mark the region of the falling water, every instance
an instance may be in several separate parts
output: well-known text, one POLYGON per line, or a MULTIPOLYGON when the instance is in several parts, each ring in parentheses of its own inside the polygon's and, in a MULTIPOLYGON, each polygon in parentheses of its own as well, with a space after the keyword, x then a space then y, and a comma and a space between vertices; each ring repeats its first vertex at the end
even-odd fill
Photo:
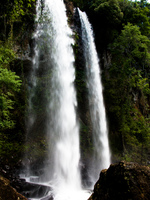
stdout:
POLYGON ((84 199, 83 194, 81 187, 81 182, 79 164, 80 157, 79 142, 79 128, 78 123, 76 117, 76 105, 77 107, 76 92, 74 86, 75 75, 74 62, 74 58, 72 46, 73 42, 72 36, 72 32, 68 25, 67 21, 66 10, 65 6, 62 0, 46 0, 45 5, 48 10, 50 22, 48 25, 50 41, 52 41, 48 44, 50 47, 50 54, 52 71, 51 86, 50 90, 49 115, 49 121, 47 124, 47 130, 49 137, 49 150, 53 154, 49 153, 50 166, 49 173, 51 177, 51 183, 54 190, 54 200, 67 200, 84 199))
POLYGON ((91 25, 88 20, 86 13, 82 12, 78 9, 79 14, 81 23, 82 35, 83 44, 84 48, 84 54, 86 65, 87 82, 87 86, 89 93, 89 101, 90 113, 92 124, 93 134, 94 146, 95 150, 93 158, 93 165, 90 172, 91 176, 91 181, 95 182, 98 178, 99 174, 99 171, 105 168, 108 168, 110 164, 110 153, 108 139, 108 134, 106 118, 105 109, 103 101, 102 89, 102 85, 100 77, 100 72, 99 61, 94 41, 93 33, 91 25))
POLYGON ((80 153, 79 150, 79 130, 77 122, 76 117, 75 107, 77 103, 76 100, 76 95, 73 83, 75 78, 75 74, 73 65, 74 61, 73 51, 71 45, 73 41, 71 37, 72 33, 67 24, 67 18, 65 12, 65 7, 63 1, 59 0, 47 0, 46 3, 48 5, 51 21, 50 28, 49 32, 51 33, 52 41, 51 54, 53 70, 52 78, 51 95, 51 100, 49 105, 51 113, 49 114, 52 116, 49 128, 50 138, 52 138, 55 145, 53 150, 54 156, 54 173, 56 181, 62 184, 62 186, 67 185, 74 187, 80 186, 80 177, 78 168, 79 166, 80 153))
MULTIPOLYGON (((75 78, 74 59, 72 46, 74 42, 73 39, 73 34, 67 23, 66 9, 63 0, 45 0, 41 11, 41 0, 37 0, 37 27, 34 36, 35 42, 32 74, 30 74, 31 90, 29 100, 29 111, 31 111, 31 115, 29 115, 28 128, 28 134, 32 135, 33 141, 35 145, 35 140, 39 133, 41 138, 46 131, 46 135, 48 146, 48 153, 45 174, 40 180, 45 181, 44 185, 50 186, 55 200, 83 200, 88 199, 89 193, 84 191, 82 188, 80 172, 80 154, 79 127, 76 114, 77 101, 76 97, 76 93, 74 85, 75 78), (42 128, 36 126, 42 118, 42 128), (37 94, 40 88, 40 95, 37 94)), ((98 177, 100 169, 108 167, 110 162, 110 157, 107 133, 107 129, 105 111, 103 101, 101 81, 100 82, 98 59, 94 43, 92 30, 85 14, 79 11, 81 20, 83 41, 85 47, 85 55, 89 93, 89 101, 93 126, 94 139, 95 143, 95 155, 93 161, 93 167, 90 172, 93 178, 92 181, 95 182, 98 177)))
MULTIPOLYGON (((32 154, 30 158, 34 158, 34 153, 33 152, 36 145, 36 151, 40 144, 36 144, 36 137, 42 137, 46 130, 48 141, 47 141, 49 148, 46 165, 45 176, 39 177, 32 176, 32 170, 27 171, 30 176, 25 179, 30 182, 36 179, 41 181, 34 184, 44 184, 40 182, 43 181, 45 185, 50 186, 52 191, 50 191, 54 197, 55 200, 83 200, 89 198, 89 193, 82 190, 79 164, 80 158, 79 135, 79 126, 77 121, 76 112, 77 102, 76 97, 76 93, 74 85, 75 75, 74 62, 74 58, 72 46, 73 42, 73 34, 68 25, 65 6, 63 0, 45 0, 44 4, 41 5, 42 0, 37 0, 37 14, 36 21, 37 27, 33 36, 35 43, 34 48, 33 65, 29 78, 30 91, 29 99, 27 131, 27 139, 30 140, 29 144, 34 143, 26 154, 32 154), (31 143, 31 138, 33 142, 31 143)), ((42 140, 44 140, 44 134, 43 136, 42 140)), ((40 141, 38 138, 37 143, 40 141)))

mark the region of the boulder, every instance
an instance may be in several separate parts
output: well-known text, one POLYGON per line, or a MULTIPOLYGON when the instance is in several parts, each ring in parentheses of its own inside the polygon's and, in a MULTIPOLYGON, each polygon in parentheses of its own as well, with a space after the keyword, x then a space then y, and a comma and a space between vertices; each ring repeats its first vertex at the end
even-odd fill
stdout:
POLYGON ((94 187, 94 191, 89 200, 149 200, 150 198, 150 167, 144 166, 142 166, 138 164, 130 162, 126 162, 122 161, 117 164, 113 164, 107 169, 109 170, 103 170, 101 171, 99 180, 97 182, 94 187))
POLYGON ((0 200, 27 200, 27 198, 26 198, 20 194, 13 188, 10 186, 10 184, 9 180, 6 179, 1 176, 0 177, 0 200))

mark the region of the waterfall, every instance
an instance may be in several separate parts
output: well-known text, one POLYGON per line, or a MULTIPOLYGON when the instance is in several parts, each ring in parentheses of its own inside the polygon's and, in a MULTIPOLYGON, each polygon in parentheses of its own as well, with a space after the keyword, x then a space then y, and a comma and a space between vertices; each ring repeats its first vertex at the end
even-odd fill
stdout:
POLYGON ((97 179, 98 179, 100 170, 105 169, 103 168, 108 168, 110 164, 110 154, 108 138, 108 133, 106 117, 102 91, 103 90, 100 75, 100 70, 99 61, 94 41, 93 32, 91 25, 88 20, 86 13, 82 12, 78 9, 79 14, 81 23, 82 38, 83 44, 85 61, 86 65, 86 70, 88 94, 89 103, 90 115, 92 123, 93 138, 94 144, 94 152, 92 164, 90 172, 91 180, 94 184, 97 179))
POLYGON ((46 20, 46 40, 48 59, 47 57, 48 62, 46 62, 46 68, 50 68, 50 75, 51 75, 49 87, 49 100, 47 106, 47 116, 46 125, 49 148, 49 154, 47 158, 49 161, 48 169, 46 171, 46 175, 49 179, 49 182, 53 190, 54 200, 64 200, 87 199, 89 195, 85 192, 83 192, 81 185, 80 169, 79 164, 80 159, 79 134, 79 127, 76 114, 77 101, 76 97, 76 93, 74 85, 75 77, 74 60, 74 56, 72 46, 73 42, 73 34, 71 30, 68 25, 65 6, 63 0, 45 0, 45 6, 43 12, 47 17, 43 19, 44 23, 46 20))
MULTIPOLYGON (((62 0, 44 0, 46 1, 37 0, 37 6, 36 29, 33 36, 34 44, 34 55, 32 61, 32 69, 29 75, 28 83, 29 87, 29 101, 27 127, 27 137, 29 150, 26 159, 33 163, 38 161, 39 166, 34 169, 30 169, 30 164, 28 172, 29 176, 26 180, 33 183, 42 185, 47 187, 45 192, 42 198, 37 195, 35 198, 40 200, 45 199, 49 199, 52 194, 55 200, 85 200, 90 196, 89 192, 83 189, 80 171, 80 150, 79 127, 76 110, 77 110, 77 103, 76 92, 74 84, 75 78, 74 57, 72 45, 74 44, 73 33, 68 24, 65 5, 62 0), (41 165, 39 158, 44 162, 41 165)), ((93 166, 90 171, 93 183, 97 180, 98 176, 100 170, 109 166, 110 162, 110 158, 105 110, 103 102, 102 87, 99 72, 98 57, 95 48, 92 29, 85 14, 79 10, 80 18, 82 26, 82 37, 84 48, 84 54, 86 62, 87 82, 87 86, 89 90, 89 101, 91 118, 93 126, 94 144, 95 147, 93 159, 93 166)), ((29 166, 26 161, 25 165, 29 166)))
MULTIPOLYGON (((50 89, 51 96, 49 104, 50 116, 50 122, 47 123, 48 128, 48 132, 50 140, 50 149, 53 153, 53 184, 56 184, 56 195, 55 199, 59 199, 59 190, 61 190, 66 196, 70 189, 71 190, 80 189, 81 187, 79 168, 80 153, 79 148, 79 129, 76 117, 76 112, 75 108, 77 105, 76 94, 74 86, 75 74, 74 65, 74 58, 72 46, 73 42, 72 36, 72 32, 67 23, 67 19, 65 6, 62 0, 46 0, 45 4, 48 6, 49 13, 51 22, 49 25, 49 31, 52 43, 47 45, 51 45, 51 60, 52 68, 51 91, 50 89)), ((61 194, 63 200, 62 192, 61 194)))

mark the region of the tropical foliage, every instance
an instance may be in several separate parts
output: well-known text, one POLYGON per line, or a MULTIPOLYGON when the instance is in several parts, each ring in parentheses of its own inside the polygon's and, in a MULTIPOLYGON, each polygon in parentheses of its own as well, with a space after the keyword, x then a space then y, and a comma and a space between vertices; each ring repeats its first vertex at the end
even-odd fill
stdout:
POLYGON ((17 68, 16 62, 18 55, 17 55, 19 47, 18 42, 21 42, 23 45, 23 36, 21 35, 33 20, 33 8, 35 0, 26 0, 28 1, 16 0, 12 1, 8 0, 4 1, 2 0, 0 3, 0 26, 1 30, 0 37, 0 158, 2 163, 4 160, 9 162, 12 157, 14 160, 14 162, 19 159, 19 155, 21 151, 23 143, 24 133, 23 128, 24 130, 24 111, 25 107, 24 92, 20 90, 23 89, 22 81, 20 76, 16 74, 17 68))

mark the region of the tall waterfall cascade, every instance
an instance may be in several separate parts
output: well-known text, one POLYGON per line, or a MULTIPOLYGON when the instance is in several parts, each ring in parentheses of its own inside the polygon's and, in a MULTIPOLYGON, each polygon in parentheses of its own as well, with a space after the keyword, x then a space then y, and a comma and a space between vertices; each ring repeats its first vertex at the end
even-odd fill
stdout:
POLYGON ((55 199, 59 200, 74 199, 80 199, 76 195, 81 189, 81 182, 79 166, 80 155, 79 140, 79 129, 76 114, 75 107, 77 106, 76 93, 74 86, 75 75, 74 62, 74 58, 72 46, 73 42, 72 36, 72 32, 68 25, 65 6, 62 0, 46 0, 45 3, 48 8, 51 22, 50 23, 49 31, 52 42, 50 45, 51 47, 51 60, 52 68, 51 91, 51 100, 49 104, 50 116, 50 121, 47 125, 48 129, 47 130, 49 135, 50 141, 50 152, 52 149, 53 155, 53 172, 52 183, 54 190, 55 199))
MULTIPOLYGON (((68 24, 68 20, 66 14, 66 9, 63 0, 47 0, 43 1, 39 0, 37 2, 36 30, 33 36, 34 46, 34 53, 32 61, 32 68, 28 78, 29 98, 27 126, 28 153, 30 158, 29 160, 27 155, 24 162, 28 169, 26 181, 32 183, 46 187, 41 197, 37 196, 31 199, 47 200, 51 198, 55 200, 86 200, 90 197, 90 192, 84 189, 82 183, 81 167, 82 163, 80 152, 80 130, 79 123, 76 111, 78 106, 77 103, 76 90, 74 85, 75 79, 75 66, 74 68, 75 58, 72 46, 74 44, 73 33, 68 24), (34 157, 39 158, 37 151, 42 148, 44 149, 40 156, 45 158, 44 163, 41 164, 42 168, 38 169, 33 175, 34 170, 31 166, 30 160, 34 161, 34 157), (44 151, 48 152, 48 155, 43 154, 44 151), (28 145, 34 143, 32 146, 28 145), (34 175, 38 172, 38 175, 34 175), (41 141, 44 143, 39 143, 41 141)), ((86 63, 86 76, 87 86, 89 93, 89 102, 91 121, 92 121, 94 146, 95 146, 92 163, 90 167, 91 182, 95 183, 98 178, 100 170, 109 166, 110 162, 110 153, 109 149, 107 125, 102 93, 102 86, 100 78, 99 62, 94 42, 93 34, 91 26, 86 15, 78 9, 81 23, 83 45, 84 47, 84 55, 86 63)))
POLYGON ((103 98, 103 91, 100 74, 100 70, 99 61, 94 40, 92 27, 85 12, 81 12, 79 8, 78 10, 79 14, 81 23, 82 38, 83 44, 85 61, 86 65, 86 71, 88 94, 89 103, 90 115, 92 123, 93 136, 94 144, 94 152, 92 164, 90 171, 91 180, 94 184, 97 179, 98 179, 99 175, 99 171, 103 169, 108 168, 110 164, 110 152, 108 138, 108 133, 105 109, 103 98))
MULTIPOLYGON (((37 3, 37 15, 36 19, 37 27, 34 34, 35 45, 34 46, 33 67, 30 80, 31 89, 29 99, 29 108, 28 112, 34 113, 30 118, 29 114, 28 127, 29 131, 28 135, 29 139, 33 136, 33 144, 35 144, 36 137, 39 137, 38 134, 42 137, 42 133, 46 132, 46 136, 48 145, 48 154, 46 158, 44 173, 41 178, 37 176, 32 176, 32 169, 27 173, 31 176, 25 179, 30 182, 39 181, 37 184, 45 185, 51 187, 50 192, 45 194, 46 196, 42 198, 37 198, 40 200, 49 198, 51 194, 55 200, 86 200, 89 196, 89 192, 84 191, 82 188, 79 161, 80 163, 80 150, 79 129, 79 125, 77 120, 76 109, 77 105, 76 92, 74 85, 75 78, 74 57, 72 45, 74 43, 72 31, 68 25, 68 20, 66 14, 66 10, 64 2, 61 0, 45 0, 43 5, 41 5, 42 1, 38 0, 37 3), (42 124, 42 128, 36 126, 36 122, 42 124), (40 111, 35 114, 34 108, 40 111), (36 91, 40 88, 40 92, 36 91), (40 112, 41 116, 37 116, 40 112)), ((30 155, 33 149, 28 151, 30 155)), ((30 148, 35 148, 34 146, 30 148)))

